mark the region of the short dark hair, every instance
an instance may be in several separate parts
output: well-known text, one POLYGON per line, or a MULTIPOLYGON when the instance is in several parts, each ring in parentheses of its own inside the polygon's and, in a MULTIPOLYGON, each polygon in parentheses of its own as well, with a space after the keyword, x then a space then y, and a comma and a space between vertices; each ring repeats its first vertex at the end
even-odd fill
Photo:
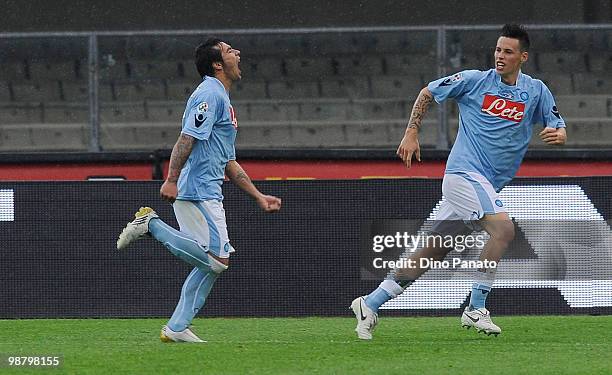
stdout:
POLYGON ((522 52, 528 51, 530 46, 530 42, 528 34, 526 30, 523 26, 515 24, 505 24, 502 29, 500 36, 505 37, 511 38, 519 40, 519 46, 522 52))
POLYGON ((208 76, 215 77, 215 70, 212 65, 215 62, 223 62, 221 51, 219 45, 222 41, 220 38, 210 38, 196 48, 195 53, 195 63, 197 70, 201 77, 208 76))

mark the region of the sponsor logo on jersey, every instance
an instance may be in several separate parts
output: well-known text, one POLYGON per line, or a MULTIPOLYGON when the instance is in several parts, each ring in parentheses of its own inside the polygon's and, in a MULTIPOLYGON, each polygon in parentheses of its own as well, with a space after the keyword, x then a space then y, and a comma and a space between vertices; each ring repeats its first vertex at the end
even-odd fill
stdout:
POLYGON ((201 126, 206 119, 206 117, 204 114, 198 113, 200 114, 195 114, 194 123, 195 127, 198 128, 201 126))
POLYGON ((207 111, 209 107, 207 102, 201 102, 197 107, 197 111, 198 113, 202 113, 207 112, 207 111))
POLYGON ((560 119, 561 119, 560 113, 559 112, 556 106, 553 106, 551 111, 553 115, 560 119))
POLYGON ((492 116, 498 117, 515 122, 521 122, 524 116, 525 104, 512 101, 492 95, 485 95, 482 105, 482 112, 492 116))
POLYGON ((454 83, 462 80, 462 78, 463 78, 461 73, 457 73, 445 79, 439 86, 448 86, 454 83))
POLYGON ((510 91, 499 90, 499 96, 500 96, 507 99, 512 99, 514 98, 514 94, 510 91))

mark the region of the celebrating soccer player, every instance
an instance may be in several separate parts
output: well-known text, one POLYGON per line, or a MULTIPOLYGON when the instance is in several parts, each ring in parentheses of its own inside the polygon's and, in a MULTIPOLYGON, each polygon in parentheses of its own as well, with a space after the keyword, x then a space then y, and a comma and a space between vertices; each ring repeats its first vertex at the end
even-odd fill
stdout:
MULTIPOLYGON (((495 68, 487 71, 468 70, 433 81, 421 90, 414 104, 405 134, 396 153, 410 169, 412 156, 421 161, 418 133, 424 116, 433 100, 439 103, 453 97, 459 106, 459 131, 449 156, 441 189, 445 199, 439 210, 432 232, 445 235, 472 231, 463 222, 474 221, 491 236, 481 253, 480 260, 499 262, 507 246, 514 237, 514 226, 497 193, 514 177, 528 146, 535 122, 545 125, 539 136, 547 144, 560 145, 566 142, 565 124, 558 111, 551 93, 544 83, 521 72, 521 66, 528 60, 529 38, 524 28, 517 25, 504 25, 494 52, 495 68)), ((367 296, 356 298, 351 305, 357 319, 356 333, 360 339, 370 339, 378 320, 378 310, 381 305, 400 294, 428 269, 418 267, 394 272, 367 296)), ((489 334, 499 334, 502 330, 492 322, 485 301, 494 281, 496 268, 484 268, 476 270, 469 303, 461 317, 462 326, 489 334)), ((420 258, 441 260, 453 249, 427 246, 410 257, 418 262, 420 258)))
POLYGON ((135 215, 135 220, 129 223, 120 235, 117 244, 117 249, 123 249, 135 240, 149 234, 167 247, 170 252, 194 267, 184 283, 178 304, 170 320, 162 329, 160 337, 163 342, 203 342, 189 327, 197 312, 202 308, 213 285, 221 273, 228 268, 230 253, 234 251, 228 238, 221 186, 225 175, 235 184, 256 200, 257 204, 266 212, 279 211, 282 199, 261 193, 235 159, 235 140, 237 132, 237 119, 228 94, 233 83, 241 79, 240 63, 240 51, 218 39, 209 39, 196 48, 195 61, 197 69, 203 80, 188 99, 182 122, 182 131, 172 151, 168 175, 160 190, 161 197, 172 203, 176 218, 180 227, 180 232, 164 223, 150 207, 143 207, 135 215))

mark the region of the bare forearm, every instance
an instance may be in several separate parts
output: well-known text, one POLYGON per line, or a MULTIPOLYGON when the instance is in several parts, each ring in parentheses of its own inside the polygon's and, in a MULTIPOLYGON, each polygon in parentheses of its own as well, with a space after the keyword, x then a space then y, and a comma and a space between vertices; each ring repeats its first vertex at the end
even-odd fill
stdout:
POLYGON ((230 181, 253 198, 256 198, 262 194, 259 191, 252 182, 250 178, 239 164, 239 163, 234 160, 230 160, 226 167, 226 174, 230 181))
POLYGON ((411 129, 419 131, 421 126, 422 120, 427 112, 427 111, 433 100, 433 96, 427 88, 423 88, 420 92, 413 106, 410 118, 407 127, 407 131, 411 129))
POLYGON ((195 139, 190 136, 182 133, 173 148, 171 155, 169 166, 169 170, 168 174, 167 181, 175 183, 177 182, 181 171, 183 167, 190 155, 192 150, 195 139))

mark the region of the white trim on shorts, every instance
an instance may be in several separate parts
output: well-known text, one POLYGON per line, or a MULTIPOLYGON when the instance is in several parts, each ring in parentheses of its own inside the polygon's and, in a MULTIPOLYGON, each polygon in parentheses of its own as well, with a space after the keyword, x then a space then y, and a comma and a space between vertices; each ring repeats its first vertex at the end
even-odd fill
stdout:
POLYGON ((193 238, 209 252, 220 258, 228 258, 231 252, 235 251, 231 245, 228 235, 224 208, 221 201, 214 200, 198 201, 176 200, 173 205, 175 215, 180 227, 180 231, 189 235, 193 238))

